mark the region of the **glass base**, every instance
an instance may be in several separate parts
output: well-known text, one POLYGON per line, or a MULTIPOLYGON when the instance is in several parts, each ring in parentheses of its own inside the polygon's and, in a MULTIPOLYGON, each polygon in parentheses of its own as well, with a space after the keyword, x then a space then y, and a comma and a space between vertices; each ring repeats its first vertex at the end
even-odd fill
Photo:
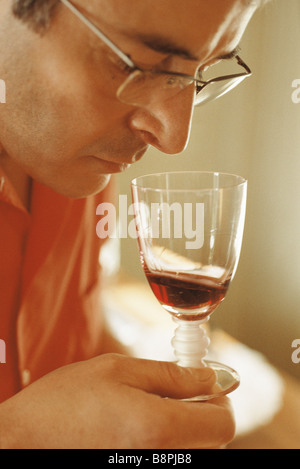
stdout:
POLYGON ((209 361, 204 361, 205 365, 206 366, 213 369, 216 373, 217 379, 211 394, 192 397, 192 398, 181 399, 182 401, 193 402, 197 402, 206 401, 220 397, 228 394, 232 392, 238 388, 240 384, 240 378, 237 372, 231 368, 226 365, 220 363, 209 361))

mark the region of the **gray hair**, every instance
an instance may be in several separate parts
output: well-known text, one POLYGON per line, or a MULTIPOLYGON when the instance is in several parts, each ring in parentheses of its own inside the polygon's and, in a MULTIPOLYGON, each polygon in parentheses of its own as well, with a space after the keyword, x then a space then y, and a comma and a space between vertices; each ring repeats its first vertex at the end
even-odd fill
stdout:
MULTIPOLYGON (((25 23, 26 23, 34 30, 41 33, 49 27, 51 20, 54 15, 60 1, 58 0, 13 0, 13 14, 25 23)), ((252 4, 261 7, 271 0, 243 0, 248 4, 252 4)))
POLYGON ((12 10, 14 15, 22 21, 30 26, 33 30, 37 32, 41 32, 49 27, 51 19, 54 15, 56 9, 59 3, 59 0, 14 0, 12 10))

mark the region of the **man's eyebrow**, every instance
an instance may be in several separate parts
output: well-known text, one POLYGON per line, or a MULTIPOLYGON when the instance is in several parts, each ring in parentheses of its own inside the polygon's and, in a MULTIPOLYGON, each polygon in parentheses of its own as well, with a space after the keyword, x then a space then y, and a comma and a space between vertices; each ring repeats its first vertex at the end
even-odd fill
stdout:
MULTIPOLYGON (((199 61, 202 59, 195 55, 190 51, 185 48, 180 46, 174 42, 161 36, 153 35, 149 35, 142 33, 134 33, 135 38, 137 38, 142 44, 159 53, 164 54, 173 55, 177 56, 186 60, 195 61, 199 61)), ((233 50, 229 52, 216 57, 216 60, 228 60, 233 58, 237 56, 240 50, 239 46, 233 50)))
POLYGON ((153 50, 162 54, 175 55, 180 57, 186 60, 190 60, 195 61, 199 60, 199 57, 197 57, 191 52, 175 43, 170 40, 160 36, 148 35, 142 33, 133 35, 143 44, 153 50))

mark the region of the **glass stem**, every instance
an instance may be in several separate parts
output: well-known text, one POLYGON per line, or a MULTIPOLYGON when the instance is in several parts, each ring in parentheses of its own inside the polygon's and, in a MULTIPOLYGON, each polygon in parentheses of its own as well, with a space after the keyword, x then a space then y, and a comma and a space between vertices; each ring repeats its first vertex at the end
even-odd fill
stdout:
POLYGON ((204 360, 207 354, 210 342, 205 329, 203 326, 208 320, 208 318, 198 321, 186 321, 181 319, 173 318, 178 327, 176 328, 172 343, 177 361, 177 364, 184 367, 200 368, 206 366, 204 360))

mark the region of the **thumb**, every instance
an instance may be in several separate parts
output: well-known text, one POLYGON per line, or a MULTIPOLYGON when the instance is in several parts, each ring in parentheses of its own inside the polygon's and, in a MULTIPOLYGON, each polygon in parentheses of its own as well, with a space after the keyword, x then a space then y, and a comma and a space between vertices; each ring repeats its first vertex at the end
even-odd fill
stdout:
POLYGON ((216 373, 211 369, 206 367, 197 369, 191 368, 185 368, 177 365, 171 362, 161 362, 150 360, 123 357, 126 364, 123 362, 122 372, 118 376, 125 383, 139 389, 164 397, 180 399, 192 397, 203 394, 209 393, 216 382, 216 373), (124 379, 121 378, 122 374, 124 379))

